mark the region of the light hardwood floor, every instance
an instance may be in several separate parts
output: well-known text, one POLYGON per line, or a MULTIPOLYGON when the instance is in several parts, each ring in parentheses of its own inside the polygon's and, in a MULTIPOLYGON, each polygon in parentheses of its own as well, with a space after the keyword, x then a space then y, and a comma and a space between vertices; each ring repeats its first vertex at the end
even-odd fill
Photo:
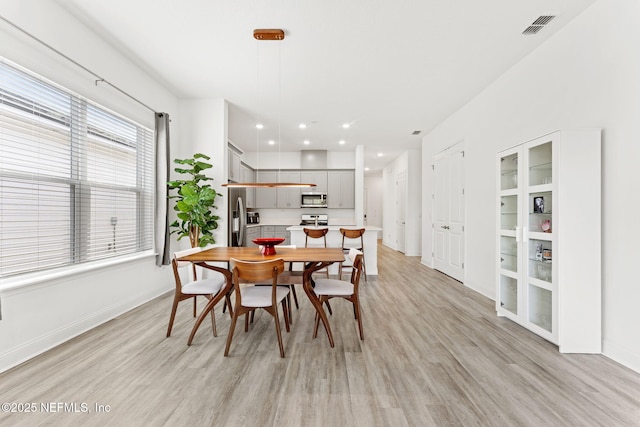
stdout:
POLYGON ((245 334, 241 325, 236 330, 229 358, 222 357, 230 319, 217 308, 219 337, 212 337, 210 323, 204 322, 190 348, 185 345, 193 322, 188 302, 180 306, 171 338, 165 338, 172 297, 169 293, 5 373, 0 374, 0 402, 37 403, 38 413, 0 413, 0 425, 21 426, 53 425, 58 426, 390 426, 640 426, 640 375, 600 355, 560 355, 556 347, 513 323, 496 316, 493 302, 455 281, 385 247, 379 246, 379 277, 361 286, 365 340, 360 342, 350 303, 335 299, 330 319, 337 347, 330 348, 325 334, 312 339, 313 310, 302 291, 298 292, 301 308, 295 311, 291 334, 284 333, 286 359, 280 359, 271 316, 264 312, 257 314, 254 326, 245 334), (42 413, 41 402, 85 403, 90 413, 42 413), (110 412, 95 413, 95 405, 109 405, 110 412))

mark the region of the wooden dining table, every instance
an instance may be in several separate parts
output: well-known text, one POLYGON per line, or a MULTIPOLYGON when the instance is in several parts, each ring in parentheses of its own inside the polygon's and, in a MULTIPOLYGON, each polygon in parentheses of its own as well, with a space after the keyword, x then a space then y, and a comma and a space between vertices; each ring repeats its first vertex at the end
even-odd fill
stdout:
POLYGON ((213 268, 226 276, 226 285, 217 295, 210 299, 206 306, 196 321, 189 337, 188 344, 190 346, 198 328, 202 322, 220 300, 232 290, 233 286, 231 272, 228 267, 222 267, 211 265, 212 262, 228 262, 232 259, 237 259, 243 261, 263 261, 281 259, 285 262, 304 263, 305 267, 303 274, 303 288, 310 301, 318 314, 325 328, 331 347, 335 346, 327 316, 318 297, 313 290, 311 275, 316 271, 324 268, 331 264, 344 261, 344 255, 341 248, 304 248, 284 247, 278 248, 276 245, 276 254, 270 255, 263 255, 258 247, 214 247, 179 258, 178 261, 188 261, 198 264, 207 263, 209 268, 213 268))

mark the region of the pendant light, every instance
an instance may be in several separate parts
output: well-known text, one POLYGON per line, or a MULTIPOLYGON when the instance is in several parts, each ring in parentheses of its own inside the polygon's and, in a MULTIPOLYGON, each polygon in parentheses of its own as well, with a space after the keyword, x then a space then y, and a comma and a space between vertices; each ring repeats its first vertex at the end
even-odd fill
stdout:
MULTIPOLYGON (((242 182, 240 183, 232 183, 222 184, 223 187, 234 188, 288 188, 311 187, 315 187, 317 184, 307 183, 266 182, 242 182)), ((285 35, 283 29, 256 29, 253 33, 254 38, 258 41, 280 41, 284 39, 285 35)), ((281 83, 280 78, 281 66, 280 55, 279 53, 278 64, 278 91, 279 95, 278 106, 278 149, 280 150, 281 144, 280 125, 281 103, 281 83)), ((259 159, 259 131, 257 128, 256 133, 256 151, 258 155, 257 159, 259 159)), ((259 73, 257 67, 256 90, 258 92, 259 73)), ((256 63, 258 67, 259 59, 256 63)), ((257 105, 256 109, 260 108, 257 105)), ((259 173, 259 168, 256 172, 259 173)))

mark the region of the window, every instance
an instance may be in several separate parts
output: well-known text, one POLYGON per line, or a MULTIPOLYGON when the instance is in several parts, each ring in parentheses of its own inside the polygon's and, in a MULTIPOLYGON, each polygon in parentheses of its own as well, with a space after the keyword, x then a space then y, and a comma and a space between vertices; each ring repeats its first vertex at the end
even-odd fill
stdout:
POLYGON ((153 131, 139 125, 12 65, 0 59, 0 277, 93 261, 153 249, 153 131))

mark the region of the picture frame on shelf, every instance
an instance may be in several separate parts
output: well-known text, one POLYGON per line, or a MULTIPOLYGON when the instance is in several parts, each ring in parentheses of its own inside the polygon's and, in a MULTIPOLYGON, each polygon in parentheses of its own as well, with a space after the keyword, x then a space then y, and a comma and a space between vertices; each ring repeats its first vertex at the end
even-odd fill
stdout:
POLYGON ((544 197, 540 196, 537 196, 533 198, 533 212, 536 213, 544 213, 544 197))

